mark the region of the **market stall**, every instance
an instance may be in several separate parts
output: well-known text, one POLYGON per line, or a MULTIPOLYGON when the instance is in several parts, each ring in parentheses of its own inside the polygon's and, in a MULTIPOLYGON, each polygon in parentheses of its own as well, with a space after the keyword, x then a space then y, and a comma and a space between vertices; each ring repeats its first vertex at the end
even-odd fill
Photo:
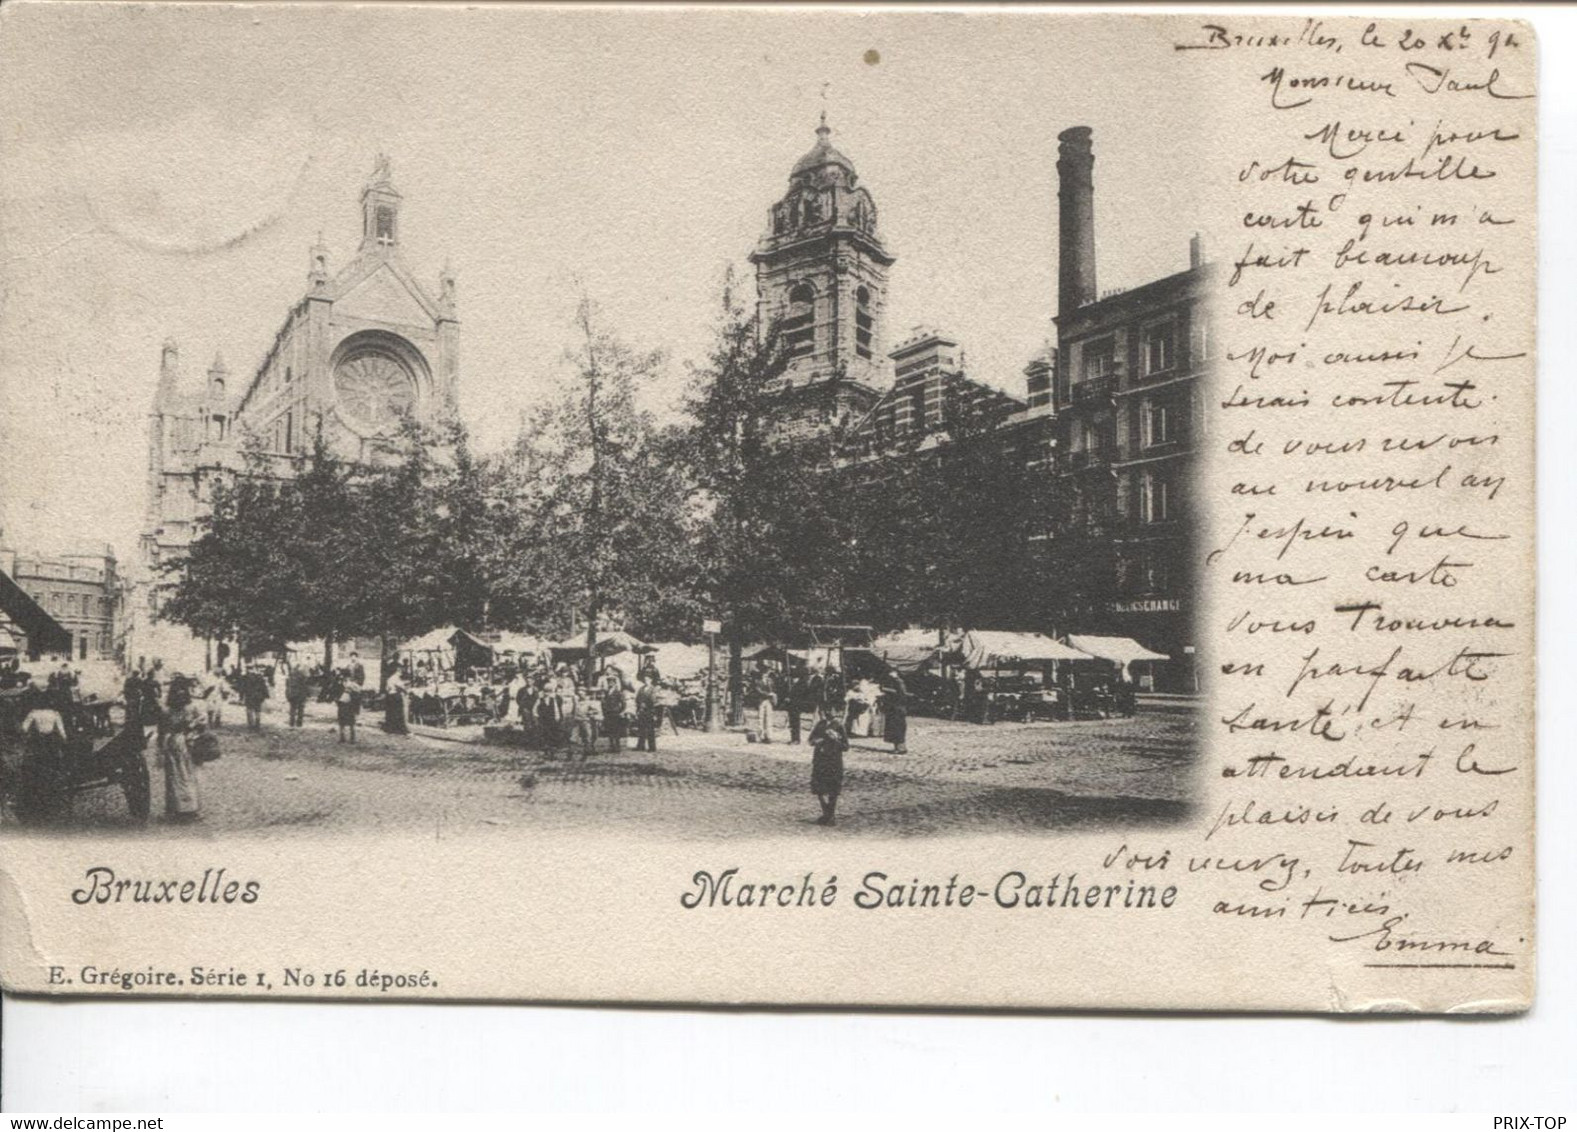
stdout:
POLYGON ((416 638, 401 643, 395 651, 409 681, 415 684, 428 684, 434 682, 454 669, 454 652, 450 640, 459 630, 453 625, 433 630, 416 638))
MULTIPOLYGON (((627 654, 636 659, 652 653, 653 647, 622 630, 608 630, 598 633, 594 647, 596 658, 605 665, 610 658, 627 654)), ((581 664, 587 659, 586 636, 582 630, 559 642, 548 645, 547 650, 553 664, 581 664)), ((633 679, 638 670, 639 659, 624 662, 621 667, 628 669, 625 674, 633 679)))
POLYGON ((1002 631, 973 630, 965 634, 959 649, 965 668, 963 707, 966 718, 987 723, 1003 720, 1069 719, 1110 714, 1116 709, 1108 691, 1101 692, 1111 679, 1102 680, 1102 670, 1110 666, 1090 654, 1044 634, 1002 631))
POLYGON ((1129 684, 1151 690, 1154 686, 1153 663, 1171 661, 1170 656, 1150 650, 1131 638, 1115 636, 1083 635, 1070 634, 1067 639, 1068 645, 1117 665, 1123 677, 1129 684))

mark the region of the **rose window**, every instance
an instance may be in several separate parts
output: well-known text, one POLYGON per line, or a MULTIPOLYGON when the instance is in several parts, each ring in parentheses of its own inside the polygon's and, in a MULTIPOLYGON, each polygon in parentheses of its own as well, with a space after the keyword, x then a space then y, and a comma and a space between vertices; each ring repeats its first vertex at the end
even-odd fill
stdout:
POLYGON ((416 389, 412 375, 405 365, 391 355, 381 352, 363 352, 350 356, 336 367, 334 380, 339 409, 352 423, 367 431, 385 431, 394 427, 401 416, 409 413, 415 405, 416 389))

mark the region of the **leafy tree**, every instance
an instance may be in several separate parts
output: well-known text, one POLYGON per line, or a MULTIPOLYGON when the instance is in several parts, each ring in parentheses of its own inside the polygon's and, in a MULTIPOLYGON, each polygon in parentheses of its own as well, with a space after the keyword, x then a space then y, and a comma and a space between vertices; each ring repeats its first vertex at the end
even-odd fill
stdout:
POLYGON ((1012 405, 951 388, 944 403, 945 419, 940 443, 920 449, 916 432, 906 453, 901 442, 880 461, 846 465, 839 474, 850 509, 852 559, 845 577, 849 597, 848 616, 884 627, 914 622, 947 627, 1009 626, 1043 618, 1045 596, 1051 590, 1039 549, 1054 523, 1052 481, 1045 471, 1031 468, 1002 427, 1012 405))
POLYGON ((325 664, 331 663, 334 642, 357 636, 407 636, 456 618, 479 625, 486 615, 488 541, 497 526, 489 521, 485 471, 471 458, 464 430, 452 422, 428 430, 408 425, 379 463, 344 462, 333 455, 320 431, 310 452, 283 469, 278 458, 250 448, 241 472, 215 486, 212 510, 185 558, 166 564, 170 594, 159 614, 209 636, 239 635, 248 646, 312 638, 324 640, 325 664))
POLYGON ((808 443, 797 443, 774 427, 788 357, 775 327, 763 327, 738 297, 731 282, 725 289, 715 340, 705 364, 695 370, 687 408, 692 424, 686 443, 687 465, 704 522, 698 533, 700 591, 726 622, 729 651, 730 716, 739 720, 743 646, 747 639, 783 640, 819 611, 832 611, 841 601, 841 578, 848 540, 833 498, 838 486, 826 473, 826 452, 808 443))
POLYGON ((648 414, 638 407, 638 391, 662 371, 662 354, 633 350, 607 328, 593 302, 583 298, 574 317, 579 342, 566 356, 569 378, 563 397, 542 407, 528 422, 514 450, 509 479, 516 526, 499 577, 515 608, 540 623, 561 622, 568 613, 585 625, 589 667, 602 629, 616 622, 644 627, 669 624, 691 605, 686 590, 692 577, 683 486, 648 414))
POLYGON ((212 638, 240 637, 244 641, 279 641, 297 627, 291 596, 295 583, 293 565, 273 534, 291 521, 291 506, 283 495, 281 482, 265 473, 260 456, 249 453, 242 473, 213 483, 210 512, 200 523, 200 534, 184 557, 164 563, 159 618, 184 624, 200 635, 212 638))

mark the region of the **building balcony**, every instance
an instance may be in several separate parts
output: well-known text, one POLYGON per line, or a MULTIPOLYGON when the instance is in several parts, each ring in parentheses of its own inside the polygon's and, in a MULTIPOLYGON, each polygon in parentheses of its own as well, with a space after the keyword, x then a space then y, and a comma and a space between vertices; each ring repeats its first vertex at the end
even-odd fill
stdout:
POLYGON ((1078 405, 1108 403, 1115 398, 1117 387, 1116 374, 1109 374, 1101 377, 1085 379, 1073 385, 1070 390, 1071 404, 1078 405))
POLYGON ((1105 447, 1066 452, 1067 468, 1074 471, 1095 468, 1109 467, 1115 455, 1115 450, 1105 447))

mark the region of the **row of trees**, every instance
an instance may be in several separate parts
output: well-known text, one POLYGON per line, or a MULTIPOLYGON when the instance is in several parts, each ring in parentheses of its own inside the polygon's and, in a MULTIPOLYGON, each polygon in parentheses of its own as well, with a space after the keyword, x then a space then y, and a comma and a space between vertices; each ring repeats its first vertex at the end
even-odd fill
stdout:
POLYGON ((959 417, 944 455, 883 462, 879 470, 830 467, 826 451, 808 451, 773 434, 771 406, 786 359, 774 335, 759 335, 751 311, 729 287, 709 356, 693 369, 681 423, 660 427, 642 407, 642 392, 664 369, 661 355, 633 349, 608 330, 591 301, 579 304, 563 396, 539 408, 507 451, 480 458, 457 422, 409 429, 388 460, 368 465, 337 461, 320 435, 288 479, 260 451, 249 455, 246 471, 217 486, 205 527, 184 562, 172 563, 162 615, 211 637, 240 637, 245 647, 265 647, 289 640, 416 635, 437 626, 504 627, 552 636, 583 627, 590 645, 612 625, 652 639, 694 638, 707 616, 725 622, 736 676, 740 644, 786 638, 808 621, 987 625, 1023 614, 1048 587, 1036 540, 1054 521, 1046 483, 995 442, 991 420, 959 417))

